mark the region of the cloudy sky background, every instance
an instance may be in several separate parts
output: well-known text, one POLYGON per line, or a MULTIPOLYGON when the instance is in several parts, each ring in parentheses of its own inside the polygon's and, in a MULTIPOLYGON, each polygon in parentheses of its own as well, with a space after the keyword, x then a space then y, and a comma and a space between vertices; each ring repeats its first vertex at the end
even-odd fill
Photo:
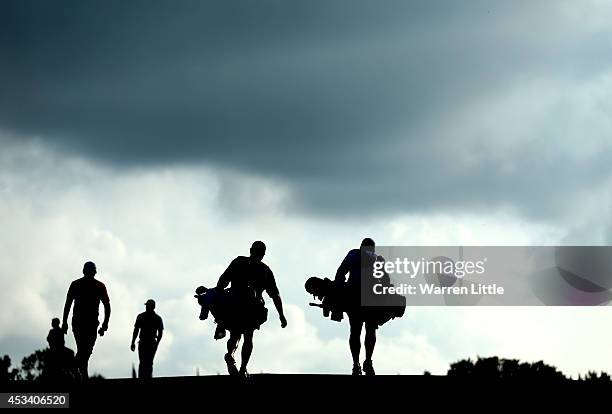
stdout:
MULTIPOLYGON (((94 260, 111 296, 113 311, 108 335, 98 340, 90 368, 109 377, 129 375, 137 356, 128 351, 133 320, 147 298, 156 298, 167 329, 156 362, 156 375, 182 375, 224 372, 222 343, 212 340, 212 323, 198 321, 193 289, 200 284, 211 285, 235 255, 246 254, 253 239, 268 243, 266 261, 274 271, 286 305, 289 327, 282 331, 274 312, 256 337, 251 372, 349 372, 348 325, 325 320, 309 306, 303 283, 309 275, 331 276, 346 252, 367 235, 382 245, 508 245, 609 244, 612 239, 611 207, 612 114, 612 2, 608 1, 370 1, 173 2, 5 1, 0 6, 0 319, 0 350, 17 360, 44 345, 51 318, 61 314, 66 289, 86 260, 94 260)), ((381 329, 374 361, 380 373, 445 373, 450 361, 486 354, 546 361, 573 375, 592 369, 612 371, 612 314, 605 308, 416 308, 381 329)))

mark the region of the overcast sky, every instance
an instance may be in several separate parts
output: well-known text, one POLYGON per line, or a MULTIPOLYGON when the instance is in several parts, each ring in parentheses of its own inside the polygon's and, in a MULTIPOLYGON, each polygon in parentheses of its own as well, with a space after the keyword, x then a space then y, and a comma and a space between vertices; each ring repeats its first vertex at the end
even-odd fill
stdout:
MULTIPOLYGON (((95 261, 114 305, 109 334, 98 341, 90 366, 106 376, 128 376, 136 355, 129 352, 131 327, 146 298, 155 298, 167 329, 157 360, 156 375, 224 372, 223 344, 212 340, 212 322, 200 322, 192 290, 200 284, 212 285, 233 257, 246 253, 253 239, 268 243, 267 263, 272 267, 287 307, 289 327, 282 332, 274 312, 256 336, 252 372, 349 372, 348 326, 323 319, 302 288, 308 275, 332 276, 345 253, 367 235, 382 245, 516 245, 609 244, 612 239, 611 205, 612 127, 612 2, 603 0, 513 1, 223 1, 3 1, 0 5, 0 312, 0 354, 9 353, 15 360, 44 345, 51 317, 60 316, 66 291, 86 260, 95 261)), ((573 374, 593 369, 612 371, 611 313, 605 308, 486 309, 418 308, 382 327, 374 362, 380 373, 445 372, 450 362, 467 356, 488 355, 546 360, 573 374)))

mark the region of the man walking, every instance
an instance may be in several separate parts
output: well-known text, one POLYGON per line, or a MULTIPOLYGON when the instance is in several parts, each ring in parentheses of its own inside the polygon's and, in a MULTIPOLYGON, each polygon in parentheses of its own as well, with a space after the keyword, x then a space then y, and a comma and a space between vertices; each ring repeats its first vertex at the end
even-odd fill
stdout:
POLYGON ((250 248, 250 257, 239 256, 234 260, 220 277, 216 288, 222 290, 231 284, 230 306, 233 317, 226 327, 231 333, 227 343, 227 352, 225 359, 230 375, 237 375, 243 377, 248 377, 247 367, 253 348, 253 336, 254 330, 259 328, 267 319, 267 310, 262 295, 264 290, 272 300, 278 313, 282 328, 286 327, 287 323, 283 310, 282 301, 272 271, 262 260, 266 251, 266 245, 260 241, 255 241, 250 248), (241 365, 239 371, 236 367, 234 355, 242 336, 244 340, 241 353, 241 365))
POLYGON ((371 238, 364 238, 361 243, 361 248, 350 250, 338 268, 335 278, 336 283, 343 285, 346 283, 345 290, 348 297, 348 308, 347 312, 349 320, 350 330, 349 344, 353 362, 352 375, 363 375, 360 363, 361 337, 362 328, 365 324, 365 358, 363 369, 366 375, 375 376, 372 360, 376 339, 376 331, 379 325, 375 320, 374 309, 362 306, 361 301, 361 295, 362 271, 366 275, 371 273, 369 266, 363 267, 365 263, 370 264, 377 260, 374 250, 375 244, 371 238), (348 272, 348 280, 345 279, 348 272))
POLYGON ((79 373, 83 380, 88 379, 88 363, 94 347, 98 333, 101 337, 107 331, 111 310, 109 297, 105 285, 94 278, 97 273, 96 265, 92 262, 85 262, 83 269, 83 277, 72 282, 68 291, 64 308, 62 329, 66 334, 68 330, 67 319, 74 301, 72 328, 77 348, 76 360, 79 373), (98 318, 100 301, 104 307, 104 319, 100 329, 98 318))
POLYGON ((139 336, 138 350, 139 360, 139 365, 138 374, 139 378, 152 378, 153 366, 153 360, 159 344, 163 335, 163 322, 161 317, 154 311, 156 304, 153 299, 148 299, 145 304, 145 311, 137 316, 134 327, 131 345, 131 350, 135 351, 135 339, 139 336))

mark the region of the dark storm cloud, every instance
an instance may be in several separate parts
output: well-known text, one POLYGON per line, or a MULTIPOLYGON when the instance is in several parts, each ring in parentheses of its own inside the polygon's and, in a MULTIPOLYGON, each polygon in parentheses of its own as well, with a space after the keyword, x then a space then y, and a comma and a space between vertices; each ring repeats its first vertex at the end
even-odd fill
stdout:
POLYGON ((474 168, 453 170, 453 140, 466 138, 442 128, 452 114, 473 102, 496 96, 525 80, 539 77, 581 80, 602 72, 610 63, 599 56, 607 46, 604 36, 584 38, 574 34, 553 2, 435 2, 327 0, 298 2, 276 1, 118 1, 2 2, 0 17, 0 128, 20 136, 36 136, 53 147, 121 167, 202 162, 286 180, 295 192, 297 204, 308 209, 351 212, 416 211, 433 208, 508 205, 524 210, 546 212, 556 210, 565 189, 601 177, 608 159, 599 156, 586 170, 568 161, 563 173, 556 172, 557 163, 543 163, 527 148, 516 154, 519 166, 511 173, 501 173, 496 160, 485 155, 474 168))

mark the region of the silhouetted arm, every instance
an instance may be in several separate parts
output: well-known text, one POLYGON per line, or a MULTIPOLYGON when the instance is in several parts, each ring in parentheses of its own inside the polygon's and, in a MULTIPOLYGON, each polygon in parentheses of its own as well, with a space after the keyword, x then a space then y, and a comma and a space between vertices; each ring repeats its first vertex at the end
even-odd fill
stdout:
POLYGON ((272 300, 277 311, 281 322, 281 327, 284 328, 287 326, 287 321, 284 314, 283 306, 279 291, 272 271, 267 267, 267 283, 266 291, 272 300))
POLYGON ((279 294, 276 295, 271 297, 275 307, 279 315, 279 316, 281 323, 281 327, 284 328, 287 326, 287 322, 284 313, 283 307, 282 300, 279 294))
POLYGON ((217 284, 217 289, 221 290, 227 288, 229 285, 231 281, 234 271, 235 263, 236 259, 234 259, 220 277, 217 284))
POLYGON ((104 319, 101 327, 99 331, 99 335, 103 336, 106 330, 108 330, 108 325, 110 317, 111 311, 110 300, 105 287, 103 291, 102 301, 104 308, 104 319))
POLYGON ((131 350, 134 351, 135 349, 135 342, 139 332, 138 318, 134 326, 131 344, 131 350))
POLYGON ((350 257, 350 253, 345 257, 337 270, 335 278, 335 281, 340 283, 344 283, 346 280, 346 276, 349 271, 350 267, 349 268, 350 257))
POLYGON ((156 346, 158 346, 163 336, 164 325, 163 324, 163 320, 158 314, 158 323, 156 335, 156 346))
POLYGON ((74 294, 73 285, 71 284, 68 291, 65 303, 63 315, 63 320, 62 329, 65 335, 67 332, 68 326, 67 322, 68 316, 74 300, 74 294))

